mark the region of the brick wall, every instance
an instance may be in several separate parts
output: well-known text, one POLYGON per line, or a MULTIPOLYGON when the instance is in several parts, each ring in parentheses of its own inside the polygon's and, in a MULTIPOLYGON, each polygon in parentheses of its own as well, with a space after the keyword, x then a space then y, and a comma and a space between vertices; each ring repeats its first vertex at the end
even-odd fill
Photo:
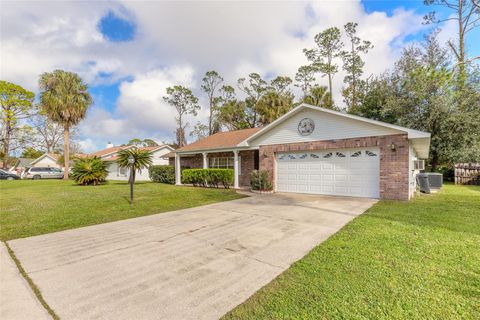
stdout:
MULTIPOLYGON (((248 151, 240 151, 239 154, 241 158, 241 174, 239 178, 239 186, 250 186, 250 175, 254 168, 254 163, 255 151, 248 151)), ((202 154, 197 154, 197 155, 186 157, 187 156, 181 157, 181 168, 203 168, 203 158, 202 154)), ((219 152, 215 153, 208 153, 207 158, 220 157, 233 157, 233 152, 219 152)), ((169 164, 175 166, 175 158, 169 158, 169 164)))
POLYGON ((384 199, 403 200, 408 200, 409 184, 409 174, 408 170, 409 162, 409 144, 406 133, 397 135, 357 138, 319 141, 274 145, 260 146, 259 158, 260 160, 260 170, 266 170, 270 172, 274 186, 275 184, 275 154, 281 152, 288 152, 308 150, 308 151, 343 148, 379 147, 380 151, 380 198, 384 199), (389 149, 392 142, 396 144, 396 152, 389 149))

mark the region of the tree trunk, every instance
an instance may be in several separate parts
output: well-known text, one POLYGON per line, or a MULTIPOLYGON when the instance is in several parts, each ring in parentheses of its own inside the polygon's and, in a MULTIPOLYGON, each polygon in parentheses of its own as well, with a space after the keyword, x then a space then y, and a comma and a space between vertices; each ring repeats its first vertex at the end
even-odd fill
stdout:
POLYGON ((64 180, 68 180, 69 176, 69 162, 70 158, 69 141, 69 128, 70 127, 66 126, 64 128, 64 176, 63 178, 64 180))
POLYGON ((11 127, 9 122, 7 121, 5 125, 5 133, 4 146, 3 150, 4 154, 2 167, 5 169, 7 169, 8 163, 10 143, 11 127))
POLYGON ((328 75, 329 80, 329 84, 330 98, 330 105, 333 106, 333 94, 332 89, 333 91, 332 86, 333 86, 332 83, 332 75, 330 72, 328 75))

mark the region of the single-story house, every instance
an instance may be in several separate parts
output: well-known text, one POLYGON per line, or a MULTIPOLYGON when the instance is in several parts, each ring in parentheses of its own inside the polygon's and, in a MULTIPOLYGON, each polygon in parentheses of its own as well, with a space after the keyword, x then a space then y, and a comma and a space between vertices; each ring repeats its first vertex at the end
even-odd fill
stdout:
MULTIPOLYGON (((152 165, 168 165, 168 159, 164 159, 164 155, 174 150, 173 148, 164 144, 163 145, 147 147, 125 146, 118 146, 108 145, 107 148, 90 154, 89 156, 97 156, 108 163, 108 168, 107 166, 108 173, 107 180, 129 180, 129 169, 125 168, 120 168, 117 163, 119 151, 127 149, 136 148, 143 150, 147 150, 152 153, 152 165)), ((136 181, 150 181, 148 169, 136 173, 136 181)))
POLYGON ((34 160, 30 163, 30 167, 46 167, 63 169, 63 166, 58 163, 58 160, 60 156, 59 154, 51 153, 46 153, 34 160))
POLYGON ((248 186, 251 172, 256 169, 269 171, 275 192, 287 192, 407 200, 412 197, 416 187, 415 176, 421 163, 416 160, 428 158, 430 143, 430 133, 423 132, 306 104, 302 104, 265 127, 218 133, 178 149, 172 155, 169 162, 175 166, 176 184, 181 185, 181 168, 234 168, 234 187, 248 186))

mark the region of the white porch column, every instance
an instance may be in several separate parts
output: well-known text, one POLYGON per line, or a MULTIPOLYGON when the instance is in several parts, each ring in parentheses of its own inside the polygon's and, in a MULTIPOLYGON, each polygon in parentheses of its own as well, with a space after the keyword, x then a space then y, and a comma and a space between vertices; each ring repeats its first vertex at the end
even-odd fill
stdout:
POLYGON ((177 152, 175 155, 175 184, 177 185, 181 185, 181 167, 180 156, 177 152))
POLYGON ((234 155, 234 188, 237 189, 239 188, 239 174, 238 176, 239 169, 239 165, 238 150, 235 150, 233 151, 234 155))
POLYGON ((203 159, 203 169, 207 169, 208 168, 207 157, 207 153, 205 152, 202 153, 203 159))

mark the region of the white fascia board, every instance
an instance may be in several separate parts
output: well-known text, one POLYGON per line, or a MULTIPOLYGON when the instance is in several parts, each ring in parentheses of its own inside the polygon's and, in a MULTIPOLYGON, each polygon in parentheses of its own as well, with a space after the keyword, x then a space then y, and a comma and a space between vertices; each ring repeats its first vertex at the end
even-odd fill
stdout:
POLYGON ((306 108, 331 114, 344 117, 351 119, 368 123, 375 125, 384 127, 396 130, 407 133, 409 139, 422 138, 430 138, 430 133, 407 128, 395 125, 354 115, 344 113, 320 107, 314 106, 304 103, 303 103, 298 106, 287 113, 262 129, 257 132, 240 143, 238 146, 248 146, 250 141, 260 136, 269 131, 288 118, 302 110, 306 108))
POLYGON ((257 150, 260 148, 258 147, 248 147, 236 146, 238 147, 224 148, 219 148, 203 149, 199 149, 179 152, 175 151, 176 154, 181 155, 187 155, 200 154, 204 152, 208 153, 227 152, 240 151, 257 150))

